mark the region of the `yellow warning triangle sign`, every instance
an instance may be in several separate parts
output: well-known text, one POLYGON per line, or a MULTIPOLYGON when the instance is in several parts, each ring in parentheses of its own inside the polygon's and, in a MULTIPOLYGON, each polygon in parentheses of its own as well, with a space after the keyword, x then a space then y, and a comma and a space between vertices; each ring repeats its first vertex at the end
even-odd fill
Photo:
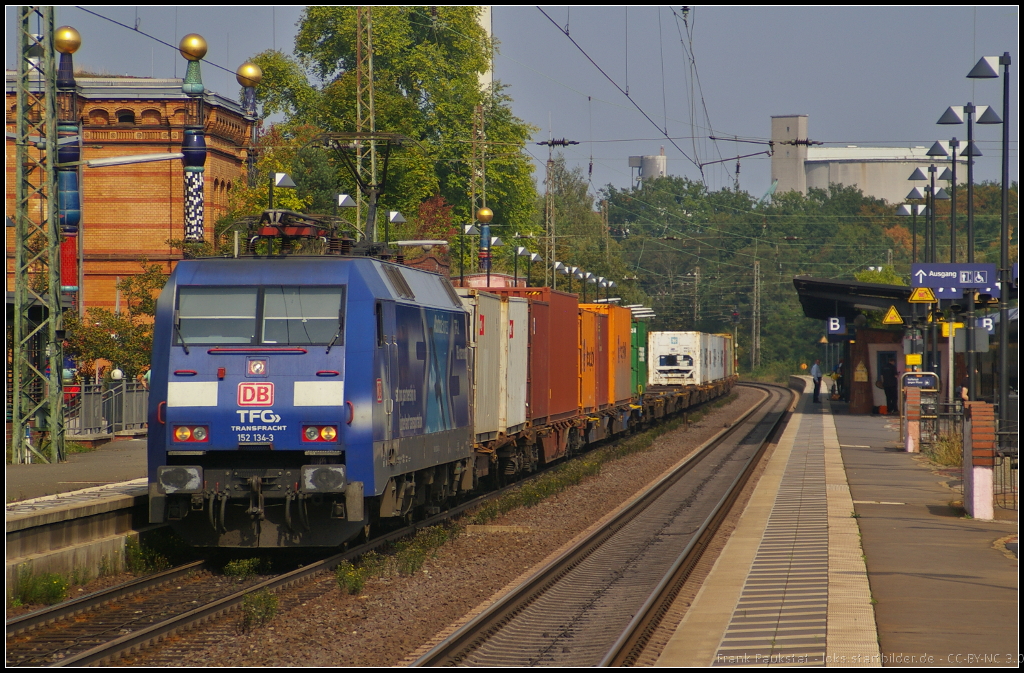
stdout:
POLYGON ((915 303, 934 303, 937 301, 931 288, 923 287, 919 287, 913 289, 908 302, 915 303))
POLYGON ((894 306, 890 306, 890 308, 887 312, 882 322, 887 325, 899 324, 903 324, 903 320, 902 318, 894 306))

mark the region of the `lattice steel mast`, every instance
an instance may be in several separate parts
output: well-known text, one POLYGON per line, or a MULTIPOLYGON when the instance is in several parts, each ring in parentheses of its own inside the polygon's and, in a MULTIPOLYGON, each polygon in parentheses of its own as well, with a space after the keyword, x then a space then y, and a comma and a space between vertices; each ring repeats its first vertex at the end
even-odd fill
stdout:
MULTIPOLYGON (((358 6, 356 10, 356 121, 356 165, 358 173, 357 180, 373 189, 378 189, 376 145, 372 135, 376 132, 375 125, 373 73, 372 8, 367 6, 358 6), (361 138, 364 134, 369 135, 368 141, 361 138), (368 158, 369 168, 365 167, 368 158)), ((377 238, 376 211, 377 205, 377 194, 370 194, 366 217, 366 240, 375 242, 377 238)), ((361 189, 357 196, 357 205, 356 218, 358 223, 362 212, 363 193, 361 189)))
POLYGON ((56 68, 54 49, 54 7, 22 6, 18 8, 18 53, 16 107, 16 199, 14 284, 15 288, 13 329, 11 348, 11 420, 13 461, 17 463, 31 462, 33 456, 53 463, 64 457, 62 391, 62 348, 57 333, 62 331, 60 291, 60 238, 56 194, 57 125, 56 68), (41 35, 31 33, 30 22, 34 16, 39 19, 41 35))

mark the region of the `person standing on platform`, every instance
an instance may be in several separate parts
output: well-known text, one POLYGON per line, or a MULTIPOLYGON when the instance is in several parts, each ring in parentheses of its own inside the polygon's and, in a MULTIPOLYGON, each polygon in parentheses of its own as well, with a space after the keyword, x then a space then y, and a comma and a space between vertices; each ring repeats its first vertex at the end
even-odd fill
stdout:
POLYGON ((820 366, 820 360, 815 360, 815 362, 811 369, 811 375, 814 383, 813 402, 816 403, 820 403, 820 391, 822 379, 822 372, 820 366))
POLYGON ((838 398, 843 401, 848 401, 845 388, 844 373, 844 360, 840 358, 834 369, 835 378, 838 398))
POLYGON ((886 398, 887 413, 890 415, 898 414, 898 375, 896 362, 894 358, 889 358, 885 366, 882 371, 882 378, 883 388, 886 398))

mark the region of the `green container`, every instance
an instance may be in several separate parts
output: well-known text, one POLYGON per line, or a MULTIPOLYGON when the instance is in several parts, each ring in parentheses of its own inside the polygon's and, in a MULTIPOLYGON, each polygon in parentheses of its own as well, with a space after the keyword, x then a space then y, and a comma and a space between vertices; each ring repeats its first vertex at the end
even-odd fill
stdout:
POLYGON ((647 348, 648 326, 647 321, 634 319, 631 328, 631 341, 632 363, 631 382, 633 394, 638 397, 642 396, 646 389, 648 378, 647 348))

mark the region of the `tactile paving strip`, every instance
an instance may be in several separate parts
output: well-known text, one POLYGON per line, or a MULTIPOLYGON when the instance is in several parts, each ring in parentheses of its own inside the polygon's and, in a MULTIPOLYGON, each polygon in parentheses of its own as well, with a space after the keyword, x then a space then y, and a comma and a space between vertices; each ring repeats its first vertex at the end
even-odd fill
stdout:
POLYGON ((769 520, 735 610, 712 663, 717 666, 752 665, 825 665, 828 606, 828 516, 826 494, 824 447, 821 416, 808 414, 803 420, 805 425, 794 444, 769 520))

